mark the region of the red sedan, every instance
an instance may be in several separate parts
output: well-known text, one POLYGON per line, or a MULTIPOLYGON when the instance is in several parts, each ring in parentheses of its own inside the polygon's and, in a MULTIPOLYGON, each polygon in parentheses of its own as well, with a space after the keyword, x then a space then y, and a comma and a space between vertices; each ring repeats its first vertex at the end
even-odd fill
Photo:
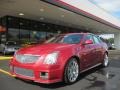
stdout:
POLYGON ((10 69, 11 74, 16 75, 16 77, 23 79, 33 80, 35 82, 44 83, 48 84, 53 83, 64 81, 66 83, 70 84, 75 82, 80 75, 79 74, 90 69, 95 67, 99 65, 103 65, 104 67, 108 66, 108 56, 107 45, 97 36, 93 34, 87 33, 72 33, 70 34, 65 34, 59 35, 50 39, 43 44, 41 45, 35 45, 23 48, 22 48, 16 52, 13 58, 10 62, 10 69))

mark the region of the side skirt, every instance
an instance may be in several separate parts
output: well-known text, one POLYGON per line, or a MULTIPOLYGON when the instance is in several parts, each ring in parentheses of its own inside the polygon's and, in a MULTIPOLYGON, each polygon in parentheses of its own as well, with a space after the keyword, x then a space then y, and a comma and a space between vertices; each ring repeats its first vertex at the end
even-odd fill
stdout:
POLYGON ((103 63, 99 63, 91 67, 81 71, 80 73, 82 73, 89 70, 102 64, 103 63))

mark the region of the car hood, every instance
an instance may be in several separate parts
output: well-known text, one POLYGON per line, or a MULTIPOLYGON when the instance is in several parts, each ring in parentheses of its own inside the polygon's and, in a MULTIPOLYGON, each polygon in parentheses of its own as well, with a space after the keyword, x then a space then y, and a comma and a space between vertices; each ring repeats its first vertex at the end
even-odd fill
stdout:
POLYGON ((19 49, 17 53, 24 54, 31 54, 35 55, 33 54, 38 55, 50 53, 56 51, 60 51, 60 50, 68 48, 74 45, 75 44, 65 44, 57 43, 59 44, 55 43, 50 43, 52 44, 48 44, 36 45, 30 46, 22 48, 20 50, 19 49))

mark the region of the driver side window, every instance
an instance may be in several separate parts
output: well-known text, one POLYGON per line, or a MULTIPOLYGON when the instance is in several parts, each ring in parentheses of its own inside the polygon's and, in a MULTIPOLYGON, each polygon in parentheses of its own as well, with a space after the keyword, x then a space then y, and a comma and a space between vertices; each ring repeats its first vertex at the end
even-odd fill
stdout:
POLYGON ((85 39, 86 42, 86 40, 90 40, 94 41, 92 35, 87 35, 85 39))

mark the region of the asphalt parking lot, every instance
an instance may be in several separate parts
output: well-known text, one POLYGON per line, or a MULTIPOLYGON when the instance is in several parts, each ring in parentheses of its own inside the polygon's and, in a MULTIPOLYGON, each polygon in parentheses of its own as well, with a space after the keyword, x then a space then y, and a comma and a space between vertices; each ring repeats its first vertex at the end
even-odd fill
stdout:
POLYGON ((120 90, 120 52, 118 51, 110 51, 110 63, 109 67, 105 68, 100 67, 100 66, 86 72, 80 75, 80 77, 77 82, 71 85, 67 85, 62 83, 51 84, 49 85, 41 84, 30 81, 26 81, 14 78, 15 77, 10 76, 7 72, 9 71, 9 66, 8 68, 9 60, 0 60, 0 70, 8 71, 6 72, 0 72, 0 90, 49 90, 53 89, 58 90, 75 90, 73 89, 78 90, 120 90))

